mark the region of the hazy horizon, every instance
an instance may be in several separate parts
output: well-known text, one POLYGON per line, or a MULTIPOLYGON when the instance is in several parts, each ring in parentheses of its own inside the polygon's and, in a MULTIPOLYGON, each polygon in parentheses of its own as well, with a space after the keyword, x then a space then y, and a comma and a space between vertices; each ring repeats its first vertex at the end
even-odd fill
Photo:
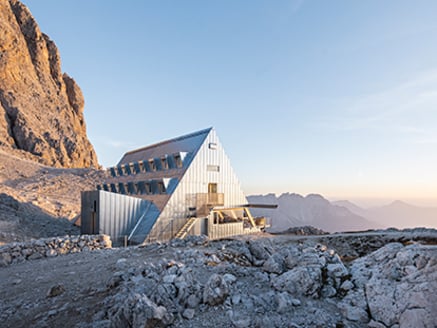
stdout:
POLYGON ((372 197, 364 198, 356 198, 350 197, 352 198, 336 197, 327 197, 328 200, 333 201, 347 200, 363 208, 367 208, 388 205, 396 201, 401 201, 406 203, 410 205, 421 207, 430 207, 437 208, 437 198, 403 198, 397 197, 389 198, 391 197, 383 198, 370 198, 372 197))
POLYGON ((305 193, 290 191, 286 191, 282 192, 246 192, 246 196, 261 195, 274 194, 278 197, 282 194, 288 193, 293 194, 293 193, 298 194, 304 197, 310 194, 316 194, 320 195, 331 202, 340 201, 349 201, 358 206, 364 209, 388 205, 396 201, 401 201, 413 206, 422 207, 430 207, 437 208, 437 197, 433 198, 420 198, 398 197, 367 197, 345 196, 334 196, 326 195, 322 193, 318 192, 313 192, 305 193))

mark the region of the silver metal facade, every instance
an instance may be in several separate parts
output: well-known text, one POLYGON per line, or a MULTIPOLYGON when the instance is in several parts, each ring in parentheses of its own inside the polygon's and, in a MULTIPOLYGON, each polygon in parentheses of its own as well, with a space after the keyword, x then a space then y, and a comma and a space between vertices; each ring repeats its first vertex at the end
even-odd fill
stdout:
POLYGON ((147 240, 167 240, 172 238, 172 233, 179 230, 184 224, 191 213, 189 209, 196 206, 196 195, 200 193, 208 193, 208 185, 211 183, 217 183, 217 193, 223 193, 224 197, 224 207, 233 207, 248 203, 242 190, 241 185, 231 166, 230 161, 225 152, 214 129, 211 129, 199 149, 163 210, 149 236, 147 240), (207 170, 212 166, 218 167, 218 170, 207 170))
POLYGON ((201 221, 192 229, 201 233, 207 233, 206 217, 207 213, 197 215, 196 210, 199 206, 198 199, 216 199, 216 204, 225 207, 236 207, 247 203, 239 181, 221 144, 214 129, 211 128, 126 153, 118 164, 116 168, 112 168, 112 177, 104 183, 107 190, 110 185, 120 184, 124 188, 117 189, 131 194, 130 190, 136 194, 132 197, 102 190, 96 194, 92 193, 83 195, 82 214, 84 227, 92 225, 91 216, 89 212, 90 207, 94 206, 94 197, 98 199, 96 214, 98 218, 98 232, 108 234, 115 238, 121 238, 127 234, 131 243, 141 243, 145 241, 164 241, 173 238, 191 216, 199 216, 201 221), (138 185, 145 181, 159 181, 170 181, 164 192, 139 193, 138 185), (137 166, 141 162, 145 167, 150 159, 159 166, 160 159, 173 157, 165 163, 169 167, 161 167, 155 170, 139 170, 137 166), (183 165, 178 167, 171 163, 175 158, 176 154, 183 155, 183 165), (211 193, 217 197, 199 197, 211 193), (132 187, 133 182, 138 186, 132 187), (210 188, 215 189, 212 193, 210 188))
MULTIPOLYGON (((81 226, 81 233, 86 234, 107 234, 115 244, 122 244, 125 238, 129 237, 136 226, 140 218, 147 217, 148 221, 156 221, 159 214, 158 210, 153 211, 153 203, 149 201, 120 194, 103 191, 87 191, 82 193, 81 226)), ((143 241, 150 229, 145 232, 143 226, 137 226, 136 236, 142 235, 143 241)))

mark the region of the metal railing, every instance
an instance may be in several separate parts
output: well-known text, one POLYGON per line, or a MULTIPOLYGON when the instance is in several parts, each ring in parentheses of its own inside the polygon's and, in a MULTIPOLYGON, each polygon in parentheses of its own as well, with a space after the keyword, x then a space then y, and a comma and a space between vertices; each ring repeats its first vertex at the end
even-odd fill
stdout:
POLYGON ((223 206, 224 204, 224 193, 197 193, 196 196, 196 202, 197 216, 201 216, 208 215, 212 207, 219 206, 223 206))

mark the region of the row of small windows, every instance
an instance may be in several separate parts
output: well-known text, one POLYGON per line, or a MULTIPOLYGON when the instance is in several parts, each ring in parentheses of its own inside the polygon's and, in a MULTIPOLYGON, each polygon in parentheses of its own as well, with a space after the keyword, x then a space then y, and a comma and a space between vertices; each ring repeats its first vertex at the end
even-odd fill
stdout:
POLYGON ((109 168, 112 177, 130 175, 141 173, 154 172, 164 170, 174 169, 183 167, 185 158, 188 153, 182 152, 170 155, 166 155, 159 158, 154 158, 131 163, 118 165, 118 166, 109 168))
POLYGON ((130 195, 149 195, 166 194, 167 190, 165 183, 161 180, 150 180, 148 181, 133 182, 123 183, 106 183, 108 184, 97 185, 97 189, 111 192, 116 193, 130 195))

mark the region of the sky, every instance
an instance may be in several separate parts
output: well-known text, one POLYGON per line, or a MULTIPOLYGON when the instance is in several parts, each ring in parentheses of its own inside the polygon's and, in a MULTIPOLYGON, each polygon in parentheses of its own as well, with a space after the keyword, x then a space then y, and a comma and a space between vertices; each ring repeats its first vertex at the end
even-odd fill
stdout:
POLYGON ((258 194, 292 192, 303 194, 318 193, 330 199, 349 199, 363 205, 400 199, 420 205, 437 205, 437 1, 377 0, 362 1, 336 0, 219 0, 150 1, 76 0, 23 0, 36 19, 42 31, 55 41, 61 54, 62 69, 75 79, 84 93, 87 131, 101 164, 106 167, 115 165, 126 151, 209 127, 215 128, 246 194, 258 194))

